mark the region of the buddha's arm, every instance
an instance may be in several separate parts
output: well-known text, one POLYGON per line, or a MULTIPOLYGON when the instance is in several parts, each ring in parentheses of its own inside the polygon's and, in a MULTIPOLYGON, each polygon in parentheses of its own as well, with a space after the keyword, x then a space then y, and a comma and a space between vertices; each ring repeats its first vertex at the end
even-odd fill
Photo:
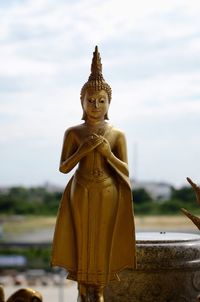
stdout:
POLYGON ((85 155, 80 153, 78 150, 68 158, 64 160, 61 159, 59 168, 60 172, 65 173, 67 173, 71 171, 85 155))
POLYGON ((111 165, 112 166, 118 170, 122 173, 127 176, 129 176, 129 172, 127 163, 124 162, 118 158, 112 153, 108 159, 107 159, 108 161, 111 165))
POLYGON ((66 131, 64 138, 63 146, 61 156, 59 170, 63 173, 67 173, 71 171, 78 163, 78 162, 99 144, 102 143, 102 138, 98 137, 93 137, 93 139, 88 139, 85 141, 79 146, 78 145, 75 138, 73 131, 66 131))
POLYGON ((67 173, 71 171, 81 159, 80 155, 81 155, 78 151, 77 153, 78 147, 74 138, 72 131, 66 131, 64 137, 62 150, 61 155, 59 170, 63 173, 67 173))
POLYGON ((117 140, 116 146, 113 151, 113 152, 110 153, 110 156, 108 156, 107 160, 112 167, 118 170, 123 174, 127 176, 129 176, 129 172, 128 167, 127 152, 126 141, 124 136, 121 132, 117 140))
POLYGON ((119 133, 116 139, 116 142, 114 147, 112 151, 109 144, 109 143, 105 138, 103 142, 100 146, 97 147, 97 149, 106 159, 111 166, 116 170, 126 176, 130 175, 129 174, 127 160, 127 156, 126 141, 123 133, 119 133))

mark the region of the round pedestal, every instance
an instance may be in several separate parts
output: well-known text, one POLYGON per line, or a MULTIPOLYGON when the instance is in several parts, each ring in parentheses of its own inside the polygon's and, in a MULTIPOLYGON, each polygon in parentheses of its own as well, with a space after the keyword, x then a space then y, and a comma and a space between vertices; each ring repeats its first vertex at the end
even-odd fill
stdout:
POLYGON ((163 233, 145 232, 143 233, 137 233, 137 259, 138 265, 137 270, 132 270, 128 269, 123 271, 119 274, 121 281, 110 284, 105 290, 105 302, 141 302, 145 301, 152 302, 181 302, 185 301, 190 302, 196 301, 196 297, 200 291, 200 236, 192 234, 161 232, 163 233))

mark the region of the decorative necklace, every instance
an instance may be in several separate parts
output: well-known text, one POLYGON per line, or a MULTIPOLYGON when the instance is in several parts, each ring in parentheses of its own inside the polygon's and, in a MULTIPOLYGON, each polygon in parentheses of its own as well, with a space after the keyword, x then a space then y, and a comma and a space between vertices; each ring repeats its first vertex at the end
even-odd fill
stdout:
POLYGON ((89 136, 93 134, 95 134, 99 135, 104 136, 107 128, 108 128, 108 124, 106 123, 102 124, 104 125, 100 124, 102 125, 95 125, 85 124, 86 128, 87 126, 87 131, 89 135, 89 136))

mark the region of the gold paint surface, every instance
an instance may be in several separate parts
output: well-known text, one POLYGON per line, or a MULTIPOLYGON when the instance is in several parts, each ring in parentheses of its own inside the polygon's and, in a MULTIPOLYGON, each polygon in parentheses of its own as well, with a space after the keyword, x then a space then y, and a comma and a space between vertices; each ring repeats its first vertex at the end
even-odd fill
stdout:
POLYGON ((77 165, 77 170, 67 185, 62 197, 58 213, 54 236, 52 254, 52 265, 66 268, 69 273, 68 278, 79 282, 79 302, 87 298, 88 287, 92 286, 94 290, 95 301, 103 301, 103 287, 112 281, 119 280, 118 273, 125 268, 136 268, 135 233, 133 210, 132 195, 129 177, 127 158, 126 140, 122 131, 112 126, 106 121, 111 98, 111 87, 104 81, 100 56, 96 46, 93 58, 90 77, 81 90, 81 103, 83 110, 83 123, 66 130, 64 137, 59 170, 63 173, 68 173, 77 165))

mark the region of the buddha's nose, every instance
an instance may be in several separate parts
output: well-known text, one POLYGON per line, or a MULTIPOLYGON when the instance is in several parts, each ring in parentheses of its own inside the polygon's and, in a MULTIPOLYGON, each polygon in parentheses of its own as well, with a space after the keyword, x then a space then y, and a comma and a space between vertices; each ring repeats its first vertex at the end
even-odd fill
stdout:
POLYGON ((98 100, 95 100, 95 108, 99 108, 99 104, 98 100))

